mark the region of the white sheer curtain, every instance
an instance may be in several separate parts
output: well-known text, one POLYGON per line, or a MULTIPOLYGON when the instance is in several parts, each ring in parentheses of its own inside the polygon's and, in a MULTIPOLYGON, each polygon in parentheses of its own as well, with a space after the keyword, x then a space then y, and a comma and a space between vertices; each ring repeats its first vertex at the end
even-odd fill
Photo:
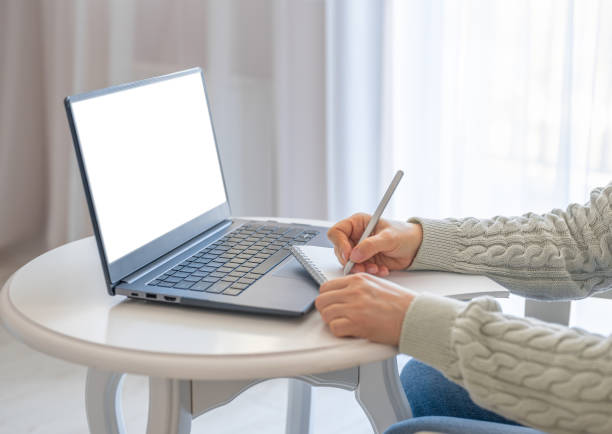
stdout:
POLYGON ((514 215, 529 211, 542 212, 574 202, 586 202, 589 189, 612 181, 612 26, 612 1, 515 1, 493 0, 471 1, 424 1, 388 0, 385 5, 383 120, 381 176, 388 175, 396 168, 403 168, 407 174, 388 213, 398 218, 416 215, 432 217, 514 215))
POLYGON ((91 2, 82 0, 34 1, 7 0, 0 3, 0 250, 36 236, 45 239, 47 248, 90 234, 91 230, 62 102, 67 95, 196 66, 204 68, 232 209, 235 215, 270 215, 325 218, 326 214, 324 19, 324 0, 304 0, 292 1, 209 0, 201 2, 173 2, 165 0, 113 0, 105 2, 91 2))

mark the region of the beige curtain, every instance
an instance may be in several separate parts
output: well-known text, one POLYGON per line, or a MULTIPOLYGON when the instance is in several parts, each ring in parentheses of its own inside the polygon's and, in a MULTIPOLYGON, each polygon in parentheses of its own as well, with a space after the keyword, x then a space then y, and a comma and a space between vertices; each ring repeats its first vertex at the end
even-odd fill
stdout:
POLYGON ((200 2, 182 2, 139 0, 115 0, 100 2, 71 0, 45 1, 6 0, 0 3, 0 250, 36 237, 44 239, 47 249, 90 234, 91 229, 63 106, 63 98, 67 95, 196 66, 204 68, 233 214, 238 215, 283 215, 326 218, 326 202, 324 46, 324 0, 281 1, 277 0, 212 0, 200 2))

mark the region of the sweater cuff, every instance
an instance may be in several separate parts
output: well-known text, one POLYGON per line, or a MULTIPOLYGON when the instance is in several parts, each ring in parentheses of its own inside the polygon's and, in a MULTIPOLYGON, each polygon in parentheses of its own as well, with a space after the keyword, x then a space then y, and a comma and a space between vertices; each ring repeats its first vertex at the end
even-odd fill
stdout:
POLYGON ((452 362, 456 359, 451 350, 451 333, 455 320, 459 313, 465 309, 465 303, 453 299, 425 294, 420 294, 415 297, 405 315, 399 342, 399 351, 409 355, 443 372, 447 371, 452 362))
POLYGON ((420 224, 423 230, 423 239, 420 247, 411 265, 408 270, 413 271, 426 270, 449 271, 456 271, 454 268, 454 256, 456 249, 458 234, 457 225, 451 221, 417 218, 410 218, 408 222, 420 224))

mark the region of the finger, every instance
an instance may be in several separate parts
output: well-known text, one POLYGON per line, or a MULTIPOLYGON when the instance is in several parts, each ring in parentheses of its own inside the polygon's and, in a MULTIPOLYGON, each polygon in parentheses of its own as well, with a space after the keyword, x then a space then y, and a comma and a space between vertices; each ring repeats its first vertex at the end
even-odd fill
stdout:
POLYGON ((381 277, 385 277, 389 275, 390 272, 387 266, 383 265, 379 266, 379 272, 376 274, 381 277))
POLYGON ((366 273, 355 273, 333 279, 325 282, 320 286, 319 290, 320 294, 325 294, 323 293, 347 289, 353 287, 362 283, 364 278, 368 278, 366 273))
POLYGON ((339 318, 332 320, 329 324, 330 329, 333 334, 338 337, 354 336, 356 331, 355 326, 349 319, 345 318, 339 318))
POLYGON ((346 304, 333 304, 319 311, 324 322, 329 324, 333 320, 341 318, 348 318, 346 314, 347 308, 346 304))
POLYGON ((316 308, 320 311, 331 305, 338 304, 342 304, 352 299, 349 293, 344 290, 340 290, 336 291, 332 291, 321 294, 318 295, 315 300, 315 304, 316 308))
POLYGON ((365 266, 366 272, 370 274, 377 274, 379 270, 379 267, 374 263, 369 262, 365 264, 365 266))
POLYGON ((343 260, 342 254, 341 254, 338 246, 336 245, 334 245, 334 253, 336 257, 340 263, 340 264, 344 265, 343 260))
POLYGON ((387 251, 393 248, 393 243, 387 232, 384 231, 378 234, 368 237, 356 246, 351 252, 350 259, 355 262, 361 263, 371 258, 378 253, 387 251))
POLYGON ((372 262, 363 262, 365 263, 358 264, 354 264, 353 268, 351 270, 350 274, 365 273, 376 274, 378 271, 378 265, 372 262))
POLYGON ((354 264, 353 268, 351 270, 350 274, 364 273, 366 272, 365 265, 366 264, 354 264))
POLYGON ((352 249, 352 245, 349 239, 352 231, 352 225, 348 220, 343 220, 337 223, 329 229, 327 236, 334 245, 334 250, 339 261, 344 265, 347 261, 352 249))
POLYGON ((326 292, 338 290, 344 288, 349 285, 352 274, 347 276, 339 277, 325 282, 320 286, 319 291, 322 294, 326 292))

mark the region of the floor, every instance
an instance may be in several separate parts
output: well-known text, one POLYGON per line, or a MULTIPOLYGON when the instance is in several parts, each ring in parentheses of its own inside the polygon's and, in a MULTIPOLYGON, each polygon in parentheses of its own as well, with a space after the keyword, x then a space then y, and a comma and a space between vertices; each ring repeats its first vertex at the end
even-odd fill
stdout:
MULTIPOLYGON (((83 392, 86 372, 85 368, 49 357, 31 350, 14 339, 4 328, 0 327, 0 433, 46 433, 79 434, 88 432, 84 408, 83 392)), ((271 434, 284 432, 287 394, 287 380, 280 379, 262 383, 248 390, 226 406, 214 410, 196 419, 193 423, 192 433, 266 433, 271 434)), ((312 433, 347 433, 356 434, 372 432, 366 418, 355 401, 351 392, 328 388, 316 388, 313 393, 313 406, 311 423, 312 433)), ((572 303, 571 325, 606 335, 612 333, 612 320, 609 315, 612 307, 612 299, 590 299, 572 303)), ((123 397, 125 420, 128 432, 140 433, 145 431, 148 387, 145 377, 127 376, 124 382, 123 397)), ((35 243, 11 252, 11 257, 0 255, 0 285, 17 269, 27 261, 39 247, 35 243)), ((521 315, 525 305, 521 298, 513 296, 501 301, 504 311, 516 315, 521 315)), ((405 363, 408 358, 402 357, 399 364, 405 363)))

